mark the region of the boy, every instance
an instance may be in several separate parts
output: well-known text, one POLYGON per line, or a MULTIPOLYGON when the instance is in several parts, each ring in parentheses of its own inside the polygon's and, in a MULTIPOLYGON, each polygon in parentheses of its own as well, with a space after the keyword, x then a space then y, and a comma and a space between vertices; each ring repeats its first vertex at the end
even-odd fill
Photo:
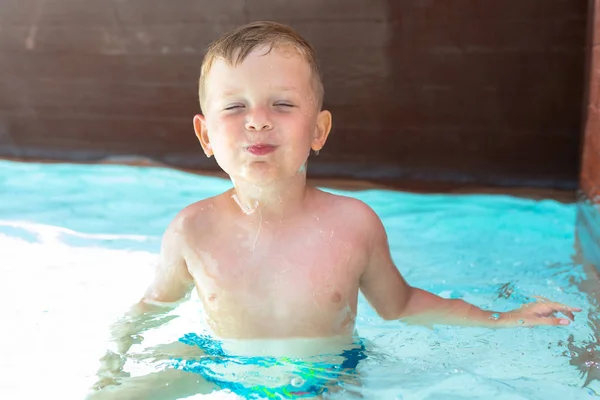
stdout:
POLYGON ((385 231, 377 215, 366 205, 358 200, 334 195, 306 186, 306 163, 311 150, 318 152, 325 145, 332 123, 331 113, 322 109, 323 89, 313 48, 290 28, 272 22, 257 22, 239 28, 223 36, 210 46, 202 65, 199 92, 202 114, 194 117, 194 129, 206 156, 213 157, 230 177, 234 187, 225 193, 190 205, 176 216, 165 232, 155 279, 130 316, 136 324, 120 336, 122 346, 119 353, 126 352, 133 336, 141 331, 140 325, 187 296, 194 287, 204 305, 208 323, 214 335, 227 341, 254 339, 263 346, 265 356, 275 352, 267 343, 281 339, 307 340, 322 338, 340 343, 353 336, 358 292, 362 292, 381 317, 388 320, 401 319, 414 323, 496 327, 547 325, 568 325, 577 309, 546 301, 526 305, 510 313, 496 313, 482 310, 461 300, 449 300, 410 286, 405 281, 391 259, 385 231), (555 312, 561 312, 570 319, 555 317, 555 312))

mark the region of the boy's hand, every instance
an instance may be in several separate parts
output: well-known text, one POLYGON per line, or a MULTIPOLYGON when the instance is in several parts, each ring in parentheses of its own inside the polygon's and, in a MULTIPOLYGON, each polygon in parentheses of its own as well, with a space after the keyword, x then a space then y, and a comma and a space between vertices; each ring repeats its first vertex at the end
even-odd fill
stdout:
POLYGON ((568 325, 574 320, 574 316, 573 312, 580 312, 582 309, 567 306, 563 304, 552 302, 539 297, 537 302, 525 304, 520 308, 511 312, 505 313, 506 317, 500 317, 499 323, 503 320, 511 326, 562 325, 568 325), (556 317, 556 313, 560 313, 568 318, 556 317))

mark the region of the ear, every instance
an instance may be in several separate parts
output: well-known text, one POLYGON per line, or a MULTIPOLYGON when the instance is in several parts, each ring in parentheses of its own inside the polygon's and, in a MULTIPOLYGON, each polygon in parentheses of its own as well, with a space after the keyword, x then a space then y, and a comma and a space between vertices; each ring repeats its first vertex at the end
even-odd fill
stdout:
POLYGON ((330 132, 332 125, 332 114, 328 111, 324 110, 320 111, 317 117, 317 122, 315 132, 311 144, 311 149, 315 151, 321 150, 324 146, 330 132))
POLYGON ((207 157, 211 157, 214 154, 209 141, 208 132, 205 116, 198 114, 194 116, 193 122, 195 133, 207 157))

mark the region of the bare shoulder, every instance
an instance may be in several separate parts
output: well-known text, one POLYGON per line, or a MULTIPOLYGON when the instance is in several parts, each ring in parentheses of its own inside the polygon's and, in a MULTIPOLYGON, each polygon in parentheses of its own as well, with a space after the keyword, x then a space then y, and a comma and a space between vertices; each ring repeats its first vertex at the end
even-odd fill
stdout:
POLYGON ((330 193, 316 189, 318 201, 322 209, 327 210, 327 212, 334 215, 338 220, 354 226, 358 226, 363 230, 372 232, 380 230, 382 226, 380 218, 372 208, 364 202, 356 198, 330 193))
POLYGON ((188 267, 188 261, 190 245, 200 239, 202 233, 211 229, 198 229, 198 227, 207 226, 210 222, 211 209, 214 208, 214 199, 209 198, 189 205, 176 214, 165 230, 162 238, 159 259, 157 265, 155 278, 144 295, 144 300, 153 302, 170 303, 182 299, 190 290, 194 283, 194 279, 188 267))
POLYGON ((208 231, 207 227, 211 224, 211 221, 214 217, 215 209, 217 208, 218 196, 198 201, 187 206, 177 213, 168 226, 164 235, 180 235, 187 236, 192 234, 196 235, 199 232, 208 231))

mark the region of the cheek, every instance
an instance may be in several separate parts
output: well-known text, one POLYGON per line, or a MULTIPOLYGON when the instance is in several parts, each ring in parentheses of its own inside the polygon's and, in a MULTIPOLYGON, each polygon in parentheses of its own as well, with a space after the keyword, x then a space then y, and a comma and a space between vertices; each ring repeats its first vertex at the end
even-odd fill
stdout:
POLYGON ((288 118, 277 122, 280 127, 286 127, 284 135, 288 140, 292 140, 298 145, 303 144, 310 145, 315 129, 315 124, 305 118, 288 118))
POLYGON ((236 134, 238 130, 236 122, 231 119, 233 118, 222 118, 211 121, 212 123, 208 125, 209 138, 213 149, 217 149, 221 148, 231 142, 235 141, 236 134))
POLYGON ((229 132, 235 124, 235 119, 230 117, 218 117, 210 120, 208 126, 209 133, 218 133, 219 136, 221 136, 225 133, 229 132))
POLYGON ((307 151, 305 152, 309 152, 312 144, 315 131, 315 126, 312 124, 304 123, 298 127, 300 132, 298 136, 298 145, 303 147, 307 151))

